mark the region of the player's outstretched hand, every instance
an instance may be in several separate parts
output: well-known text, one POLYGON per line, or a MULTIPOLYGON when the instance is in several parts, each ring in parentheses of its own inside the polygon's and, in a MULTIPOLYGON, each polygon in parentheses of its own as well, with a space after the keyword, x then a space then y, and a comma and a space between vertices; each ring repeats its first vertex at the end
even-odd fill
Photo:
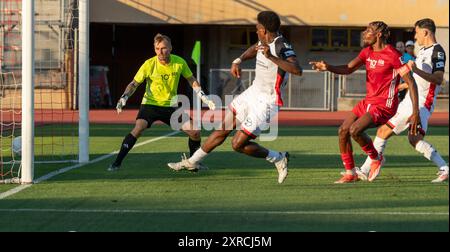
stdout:
POLYGON ((233 77, 234 76, 236 78, 240 78, 241 74, 241 69, 239 64, 233 63, 231 67, 231 70, 230 71, 233 77))
POLYGON ((123 97, 121 97, 118 102, 116 106, 117 113, 119 114, 121 113, 124 106, 126 105, 127 99, 123 97))
POLYGON ((312 65, 312 69, 318 71, 326 71, 328 70, 327 65, 328 64, 324 61, 312 61, 308 63, 311 65, 312 65))

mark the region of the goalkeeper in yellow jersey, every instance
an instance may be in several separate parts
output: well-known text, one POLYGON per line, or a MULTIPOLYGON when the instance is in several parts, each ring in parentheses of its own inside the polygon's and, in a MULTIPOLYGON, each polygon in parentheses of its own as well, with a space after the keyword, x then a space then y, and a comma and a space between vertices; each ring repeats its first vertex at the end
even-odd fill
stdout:
MULTIPOLYGON (((131 83, 126 87, 125 91, 119 100, 116 107, 118 114, 126 104, 127 100, 135 91, 140 84, 146 82, 146 89, 136 121, 134 129, 125 137, 122 143, 120 151, 115 160, 109 167, 107 171, 114 171, 120 168, 123 160, 128 153, 133 147, 137 140, 145 129, 149 128, 155 121, 159 120, 170 126, 171 115, 178 109, 171 106, 172 98, 176 96, 180 77, 180 75, 187 79, 189 83, 200 98, 211 110, 215 110, 215 103, 209 100, 202 90, 200 85, 192 73, 184 59, 178 56, 171 54, 172 47, 170 38, 168 36, 157 34, 154 39, 154 47, 156 55, 148 60, 142 65, 131 83)), ((181 130, 186 133, 189 137, 188 143, 191 155, 199 148, 201 139, 199 130, 194 129, 192 120, 189 116, 183 115, 178 119, 187 118, 189 119, 182 122, 181 130)))

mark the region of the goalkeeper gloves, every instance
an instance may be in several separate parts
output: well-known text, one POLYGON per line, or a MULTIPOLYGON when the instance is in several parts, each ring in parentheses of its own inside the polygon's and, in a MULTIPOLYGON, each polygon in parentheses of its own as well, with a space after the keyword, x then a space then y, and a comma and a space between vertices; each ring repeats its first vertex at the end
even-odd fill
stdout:
POLYGON ((120 114, 122 111, 122 109, 126 104, 128 97, 127 95, 122 95, 118 102, 116 106, 117 113, 120 114))
POLYGON ((210 110, 215 110, 216 106, 214 102, 208 98, 204 92, 202 91, 200 87, 193 87, 194 91, 198 94, 197 95, 201 100, 204 103, 208 106, 210 110))

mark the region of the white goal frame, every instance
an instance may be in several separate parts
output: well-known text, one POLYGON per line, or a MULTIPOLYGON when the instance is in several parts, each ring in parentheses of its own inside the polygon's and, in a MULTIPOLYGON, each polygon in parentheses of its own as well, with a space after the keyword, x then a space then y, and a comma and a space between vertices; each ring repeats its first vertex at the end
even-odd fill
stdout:
MULTIPOLYGON (((34 35, 35 13, 34 8, 35 0, 22 0, 22 126, 21 130, 22 142, 21 173, 20 183, 27 184, 33 183, 34 177, 34 68, 34 56, 35 48, 34 35)), ((79 66, 78 78, 79 82, 79 143, 78 163, 89 163, 89 0, 79 0, 79 48, 78 52, 79 66)))

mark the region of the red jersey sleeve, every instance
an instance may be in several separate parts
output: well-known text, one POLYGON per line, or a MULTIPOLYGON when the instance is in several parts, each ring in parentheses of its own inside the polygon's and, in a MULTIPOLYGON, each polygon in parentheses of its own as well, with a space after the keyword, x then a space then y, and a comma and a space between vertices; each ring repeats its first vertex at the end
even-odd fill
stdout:
MULTIPOLYGON (((402 62, 400 53, 399 53, 395 50, 393 50, 392 55, 393 53, 392 58, 392 64, 394 69, 398 69, 398 68, 402 67, 403 63, 402 62)), ((405 63, 407 63, 406 61, 405 63)))
POLYGON ((358 58, 359 58, 364 62, 365 62, 368 56, 369 51, 369 47, 365 47, 367 48, 362 49, 358 56, 358 58))

